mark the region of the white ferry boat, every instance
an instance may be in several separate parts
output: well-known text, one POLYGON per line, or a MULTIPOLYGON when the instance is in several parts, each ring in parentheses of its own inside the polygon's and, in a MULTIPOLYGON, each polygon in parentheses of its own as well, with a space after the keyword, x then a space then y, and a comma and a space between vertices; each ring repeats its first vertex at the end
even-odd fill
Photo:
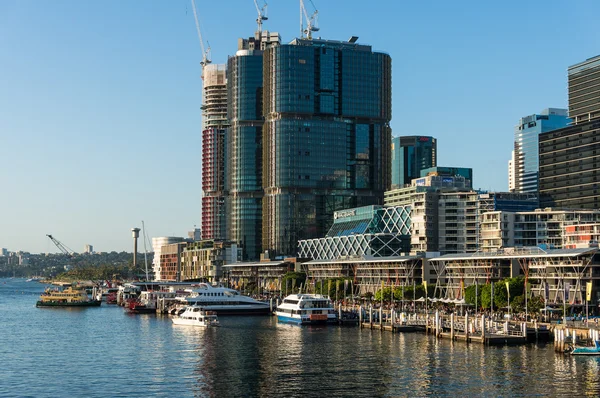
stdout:
POLYGON ((293 294, 284 298, 283 302, 277 307, 275 313, 279 322, 285 322, 299 324, 307 324, 332 323, 337 321, 337 316, 332 301, 327 296, 312 294, 293 294))
POLYGON ((172 317, 172 322, 177 325, 181 325, 203 327, 210 327, 219 326, 219 322, 216 313, 213 311, 206 311, 199 307, 187 306, 183 312, 179 315, 172 317))
POLYGON ((180 297, 180 301, 188 305, 196 306, 208 311, 214 311, 220 314, 234 315, 267 314, 270 312, 270 304, 241 294, 236 290, 224 287, 215 287, 206 283, 201 283, 191 289, 185 289, 185 295, 180 297))

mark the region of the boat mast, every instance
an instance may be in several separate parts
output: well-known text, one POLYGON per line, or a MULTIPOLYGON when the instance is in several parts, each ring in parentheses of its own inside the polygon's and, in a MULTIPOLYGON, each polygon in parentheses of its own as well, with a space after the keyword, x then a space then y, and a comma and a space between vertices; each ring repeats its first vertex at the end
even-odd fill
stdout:
POLYGON ((146 237, 144 222, 142 219, 142 226, 144 245, 144 251, 145 267, 145 271, 146 279, 147 283, 149 281, 148 270, 147 254, 146 237))

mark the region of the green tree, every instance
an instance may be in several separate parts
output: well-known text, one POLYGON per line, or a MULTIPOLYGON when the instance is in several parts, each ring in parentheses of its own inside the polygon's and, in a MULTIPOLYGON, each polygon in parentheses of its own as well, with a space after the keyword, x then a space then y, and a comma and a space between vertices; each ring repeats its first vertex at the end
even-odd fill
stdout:
MULTIPOLYGON (((414 294, 413 286, 397 287, 394 288, 393 293, 394 300, 413 300, 413 298, 418 299, 425 296, 425 290, 424 285, 416 285, 416 294, 414 294)), ((384 287, 383 292, 383 301, 391 301, 392 295, 392 287, 384 287)), ((379 301, 381 300, 381 294, 382 290, 380 289, 375 293, 374 300, 379 301)), ((428 286, 428 297, 433 297, 434 287, 432 286, 428 286)))
POLYGON ((304 288, 306 281, 306 273, 302 272, 289 272, 284 275, 282 282, 282 288, 285 292, 287 290, 288 294, 297 293, 302 285, 304 288))
POLYGON ((481 297, 482 293, 482 286, 478 286, 472 285, 465 288, 465 302, 468 304, 474 305, 481 306, 482 301, 481 297), (477 299, 476 296, 476 292, 477 294, 477 299))
POLYGON ((485 309, 489 309, 491 306, 491 284, 487 284, 479 286, 480 294, 480 302, 481 307, 485 309))
POLYGON ((513 313, 518 312, 524 312, 525 310, 525 297, 524 295, 520 295, 513 298, 511 295, 510 306, 511 310, 513 313))
POLYGON ((339 278, 328 279, 324 280, 315 282, 314 291, 318 294, 328 295, 330 297, 335 300, 340 300, 352 294, 352 278, 343 278, 341 277, 339 278))
POLYGON ((381 301, 382 299, 382 293, 383 295, 383 301, 391 301, 392 293, 392 288, 390 287, 383 287, 385 288, 378 290, 375 294, 375 298, 374 296, 375 301, 381 301))
POLYGON ((528 299, 528 312, 531 313, 537 313, 541 312, 542 309, 545 308, 545 299, 541 296, 537 295, 539 296, 532 296, 532 297, 528 299))

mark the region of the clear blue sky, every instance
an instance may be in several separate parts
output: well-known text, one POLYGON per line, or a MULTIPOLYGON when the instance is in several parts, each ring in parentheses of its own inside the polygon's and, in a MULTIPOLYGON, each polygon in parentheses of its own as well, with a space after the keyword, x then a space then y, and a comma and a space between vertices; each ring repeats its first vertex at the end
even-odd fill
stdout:
MULTIPOLYGON (((44 235, 50 233, 77 252, 90 243, 97 251, 132 250, 130 228, 145 222, 148 236, 184 235, 200 222, 201 85, 199 63, 202 57, 189 0, 103 1, 59 0, 1 0, 0 9, 0 247, 37 253, 58 251, 44 235)), ((319 37, 344 41, 354 34, 375 50, 389 52, 393 61, 393 135, 430 135, 438 138, 439 165, 474 168, 474 188, 507 191, 507 164, 513 144, 513 129, 519 118, 552 107, 567 107, 566 67, 599 54, 600 32, 597 27, 600 4, 597 0, 557 1, 493 1, 313 0, 319 11, 319 37)), ((211 45, 213 63, 224 63, 236 50, 237 38, 254 35, 256 11, 252 0, 197 1, 203 36, 211 45)), ((279 32, 286 43, 299 35, 299 0, 271 0, 264 29, 279 32)))

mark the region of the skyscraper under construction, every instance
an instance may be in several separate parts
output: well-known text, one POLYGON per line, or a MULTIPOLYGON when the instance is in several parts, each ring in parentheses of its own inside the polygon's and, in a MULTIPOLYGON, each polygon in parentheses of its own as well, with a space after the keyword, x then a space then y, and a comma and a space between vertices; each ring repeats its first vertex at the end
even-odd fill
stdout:
POLYGON ((226 69, 224 64, 208 64, 203 66, 203 76, 202 135, 202 188, 203 192, 202 203, 202 238, 207 239, 224 239, 228 236, 226 232, 225 201, 225 129, 228 124, 227 115, 227 100, 226 69))

